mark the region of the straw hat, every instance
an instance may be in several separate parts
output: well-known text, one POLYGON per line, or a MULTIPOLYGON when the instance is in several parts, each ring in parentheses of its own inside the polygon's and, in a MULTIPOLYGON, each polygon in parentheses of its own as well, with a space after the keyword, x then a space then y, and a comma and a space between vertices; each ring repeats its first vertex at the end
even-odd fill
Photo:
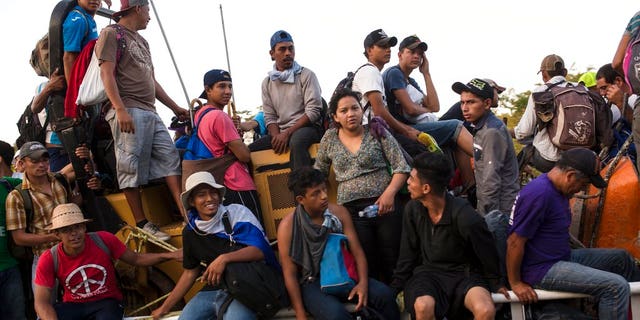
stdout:
POLYGON ((191 193, 198 185, 202 184, 206 184, 218 190, 221 199, 223 199, 226 189, 223 185, 216 183, 215 179, 211 173, 205 171, 202 171, 191 174, 187 179, 185 185, 185 191, 181 195, 181 199, 183 207, 187 210, 190 208, 189 202, 188 200, 191 193))
POLYGON ((51 224, 45 229, 50 230, 54 230, 73 225, 93 221, 90 219, 85 219, 83 214, 80 208, 76 204, 72 203, 65 204, 61 204, 55 207, 53 211, 51 224))

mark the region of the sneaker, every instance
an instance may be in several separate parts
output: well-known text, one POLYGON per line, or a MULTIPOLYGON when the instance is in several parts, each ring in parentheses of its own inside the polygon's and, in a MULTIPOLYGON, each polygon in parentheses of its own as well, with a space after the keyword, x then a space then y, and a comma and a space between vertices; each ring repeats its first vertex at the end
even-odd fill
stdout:
POLYGON ((161 231, 158 227, 158 226, 151 222, 147 222, 142 229, 147 232, 151 234, 157 238, 163 241, 167 241, 171 238, 168 234, 161 231))

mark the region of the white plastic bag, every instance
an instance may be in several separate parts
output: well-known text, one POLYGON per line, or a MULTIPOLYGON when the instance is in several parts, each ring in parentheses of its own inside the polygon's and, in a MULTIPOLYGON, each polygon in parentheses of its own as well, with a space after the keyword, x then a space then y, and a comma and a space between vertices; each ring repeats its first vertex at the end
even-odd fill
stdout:
POLYGON ((107 100, 107 96, 105 90, 100 74, 100 70, 99 61, 94 51, 90 62, 82 82, 79 88, 78 96, 76 102, 77 105, 91 106, 107 100))

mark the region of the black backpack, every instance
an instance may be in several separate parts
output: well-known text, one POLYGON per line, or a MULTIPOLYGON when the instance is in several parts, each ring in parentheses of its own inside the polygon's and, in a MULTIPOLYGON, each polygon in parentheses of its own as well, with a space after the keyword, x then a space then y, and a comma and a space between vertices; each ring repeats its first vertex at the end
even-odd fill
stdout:
POLYGON ((355 72, 348 72, 346 77, 341 80, 340 81, 336 87, 332 95, 332 97, 336 95, 339 91, 341 91, 345 89, 352 89, 354 79, 356 74, 361 68, 365 66, 370 65, 370 63, 367 63, 357 68, 355 72))
POLYGON ((49 122, 49 118, 48 113, 45 122, 41 124, 37 114, 32 111, 31 108, 32 103, 29 103, 20 117, 16 124, 20 135, 16 140, 16 144, 19 149, 24 143, 31 141, 37 141, 43 144, 45 143, 46 132, 46 128, 49 122))
MULTIPOLYGON (((218 318, 222 320, 224 315, 233 299, 237 300, 255 313, 258 319, 267 319, 272 317, 282 308, 289 304, 289 302, 281 271, 260 261, 252 261, 250 262, 244 262, 230 263, 226 265, 221 284, 222 286, 229 294, 226 300, 222 304, 218 313, 218 318)), ((222 221, 227 234, 231 235, 233 232, 227 211, 222 215, 222 221)), ((234 247, 234 242, 224 239, 228 246, 234 247)))

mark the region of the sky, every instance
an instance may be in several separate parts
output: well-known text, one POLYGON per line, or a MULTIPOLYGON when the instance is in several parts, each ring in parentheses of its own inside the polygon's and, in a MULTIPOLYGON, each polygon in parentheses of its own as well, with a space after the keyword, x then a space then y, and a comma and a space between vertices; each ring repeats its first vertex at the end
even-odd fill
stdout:
MULTIPOLYGON (((167 37, 185 86, 189 100, 198 96, 203 88, 202 77, 209 69, 228 69, 219 6, 223 8, 230 63, 237 109, 256 113, 261 103, 261 83, 273 65, 269 55, 269 39, 275 31, 283 29, 291 33, 296 47, 296 62, 316 72, 324 97, 328 101, 336 85, 346 74, 364 63, 363 40, 368 33, 379 28, 400 41, 407 36, 415 34, 428 44, 427 58, 443 112, 460 98, 450 88, 455 81, 466 82, 475 77, 492 79, 516 93, 531 89, 542 81, 537 72, 543 57, 552 53, 560 55, 571 72, 578 73, 610 62, 628 21, 640 8, 637 1, 623 0, 606 2, 589 0, 579 1, 538 0, 534 1, 492 0, 425 1, 331 0, 316 1, 294 0, 245 1, 233 0, 212 1, 208 0, 152 0, 167 37)), ((47 30, 51 12, 58 1, 52 0, 26 1, 2 0, 0 4, 0 28, 5 45, 0 50, 0 65, 4 71, 0 81, 0 93, 4 110, 0 114, 0 139, 13 144, 18 135, 15 123, 34 94, 36 86, 46 79, 37 76, 28 63, 31 51, 47 30)), ((152 11, 148 28, 139 32, 149 41, 157 79, 172 99, 185 108, 188 103, 161 33, 158 20, 152 11)), ((157 101, 157 111, 168 125, 173 113, 157 101)), ((111 23, 107 18, 96 17, 99 29, 111 23)), ((397 64, 397 46, 392 49, 392 60, 385 68, 397 64)), ((412 75, 424 89, 422 75, 416 70, 412 75)), ((120 0, 113 0, 112 9, 120 9, 120 0)))

